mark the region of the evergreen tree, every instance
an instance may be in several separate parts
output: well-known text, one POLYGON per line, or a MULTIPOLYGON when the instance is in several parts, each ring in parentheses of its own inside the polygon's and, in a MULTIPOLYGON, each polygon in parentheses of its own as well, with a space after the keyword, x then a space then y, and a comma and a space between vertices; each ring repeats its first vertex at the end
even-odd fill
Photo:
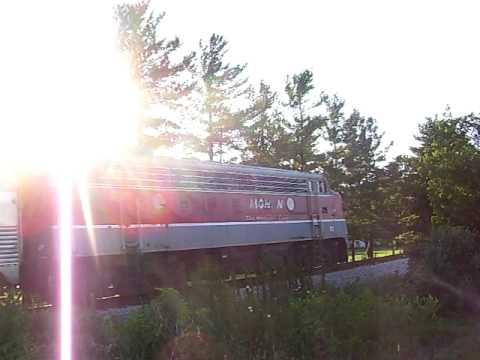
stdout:
POLYGON ((330 149, 321 154, 320 160, 321 166, 328 175, 330 186, 335 189, 339 189, 344 180, 343 155, 344 157, 343 130, 345 120, 344 111, 345 101, 341 99, 336 95, 332 96, 324 95, 323 101, 326 106, 327 114, 325 118, 324 136, 325 140, 330 144, 330 149))
POLYGON ((426 189, 426 185, 422 177, 417 170, 417 158, 409 156, 398 156, 381 170, 381 175, 378 180, 379 182, 379 190, 382 195, 379 207, 383 214, 378 218, 381 235, 384 239, 397 239, 402 246, 406 246, 419 240, 423 234, 429 233, 430 229, 431 208, 426 189))
POLYGON ((371 240, 378 239, 381 232, 379 219, 382 215, 382 194, 380 190, 379 176, 381 176, 380 163, 384 161, 388 147, 384 149, 381 145, 383 134, 379 133, 376 120, 370 117, 366 118, 355 109, 352 114, 345 120, 343 129, 342 142, 344 143, 342 155, 342 163, 344 171, 344 177, 340 189, 344 196, 347 211, 345 216, 349 219, 350 229, 353 236, 371 240))
POLYGON ((179 38, 168 39, 159 37, 159 27, 166 13, 157 13, 150 9, 150 1, 145 1, 134 4, 126 4, 118 5, 115 9, 115 18, 118 24, 118 43, 120 50, 128 55, 130 61, 133 78, 138 82, 143 93, 143 108, 144 112, 139 128, 139 146, 141 151, 150 151, 160 146, 170 145, 178 140, 178 118, 157 115, 153 115, 151 109, 153 105, 160 104, 168 109, 161 114, 171 114, 181 106, 182 99, 191 92, 195 85, 191 77, 192 66, 195 53, 189 53, 183 56, 178 53, 181 46, 179 38))
POLYGON ((261 81, 258 92, 251 91, 250 96, 250 100, 251 104, 242 115, 246 124, 242 128, 242 137, 245 143, 242 153, 242 157, 243 163, 257 165, 276 167, 282 166, 287 156, 286 150, 289 145, 289 137, 286 131, 286 122, 282 114, 277 108, 278 98, 277 93, 273 91, 269 85, 261 81))
POLYGON ((312 102, 312 91, 314 90, 313 77, 313 72, 306 70, 299 74, 295 74, 292 78, 287 78, 285 89, 288 101, 286 105, 288 112, 293 116, 289 124, 289 128, 291 135, 291 143, 289 147, 290 157, 290 167, 302 171, 310 171, 318 168, 318 159, 317 142, 321 134, 322 127, 324 124, 324 119, 318 112, 320 106, 322 102, 321 96, 317 101, 312 102))
POLYGON ((199 81, 198 90, 201 96, 200 115, 200 122, 206 126, 206 134, 204 138, 196 137, 194 141, 195 149, 208 154, 210 161, 217 156, 221 162, 227 149, 235 148, 242 123, 241 112, 235 109, 235 101, 239 102, 239 98, 247 93, 248 88, 246 87, 247 79, 243 77, 246 64, 240 65, 232 65, 225 60, 228 50, 228 43, 221 35, 213 34, 207 43, 200 41, 200 63, 197 70, 199 81))

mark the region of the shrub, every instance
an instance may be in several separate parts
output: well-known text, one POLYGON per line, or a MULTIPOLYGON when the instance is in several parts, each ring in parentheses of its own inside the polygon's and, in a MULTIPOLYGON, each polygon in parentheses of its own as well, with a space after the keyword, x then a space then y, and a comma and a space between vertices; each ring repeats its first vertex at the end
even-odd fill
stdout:
POLYGON ((421 346, 429 346, 440 334, 437 316, 438 302, 434 297, 408 297, 400 295, 402 291, 400 279, 396 278, 391 281, 387 291, 379 287, 373 290, 363 286, 355 285, 345 290, 333 290, 310 293, 306 290, 293 295, 287 279, 270 279, 262 286, 263 292, 253 287, 239 295, 234 289, 219 281, 207 282, 191 290, 190 304, 195 314, 195 323, 204 339, 209 339, 208 348, 212 359, 306 359, 328 358, 337 359, 360 359, 401 357, 408 358, 421 346))
POLYGON ((24 359, 28 357, 32 350, 30 346, 30 320, 28 314, 22 307, 20 300, 20 295, 15 292, 8 292, 0 302, 0 359, 10 360, 24 359))
POLYGON ((419 284, 424 291, 432 294, 440 299, 444 308, 449 310, 468 309, 479 310, 477 301, 480 290, 480 240, 478 235, 462 227, 441 226, 432 231, 429 241, 425 243, 424 249, 417 270, 423 277, 419 284))
POLYGON ((94 311, 88 310, 82 312, 77 308, 74 321, 73 336, 73 340, 75 359, 81 360, 108 359, 114 358, 112 339, 113 341, 113 319, 109 316, 104 316, 96 314, 94 311))
POLYGON ((144 306, 140 309, 132 312, 125 321, 117 321, 113 326, 113 331, 114 347, 111 352, 120 359, 137 360, 152 359, 158 354, 162 352, 167 344, 175 337, 186 324, 189 318, 188 308, 184 300, 176 290, 172 289, 163 289, 158 297, 149 304, 144 306))
MULTIPOLYGON (((402 295, 402 285, 398 277, 378 283, 373 288, 357 284, 345 289, 330 289, 312 292, 308 290, 292 292, 290 278, 270 276, 261 287, 252 286, 240 291, 224 282, 215 280, 219 274, 212 273, 212 278, 198 286, 194 284, 185 298, 174 289, 165 289, 149 304, 131 313, 125 318, 94 315, 91 311, 76 315, 74 334, 75 354, 78 359, 130 359, 135 360, 152 359, 156 360, 171 359, 181 360, 220 359, 236 360, 251 359, 374 359, 413 358, 423 351, 433 358, 433 352, 439 345, 450 342, 466 330, 438 317, 439 301, 431 296, 422 297, 402 295)), ((0 359, 54 358, 56 347, 52 335, 56 325, 53 311, 34 312, 34 316, 28 316, 18 304, 11 302, 0 306, 0 359)))

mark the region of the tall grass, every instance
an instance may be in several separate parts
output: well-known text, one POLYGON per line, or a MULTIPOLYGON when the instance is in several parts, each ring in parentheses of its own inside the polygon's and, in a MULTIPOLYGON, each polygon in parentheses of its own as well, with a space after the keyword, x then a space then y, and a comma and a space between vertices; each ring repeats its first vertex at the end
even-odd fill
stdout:
MULTIPOLYGON (((326 289, 318 291, 311 288, 309 279, 299 279, 296 271, 268 271, 242 283, 241 289, 232 282, 224 281, 225 275, 214 267, 208 266, 191 277, 191 285, 181 293, 173 289, 163 289, 152 302, 130 313, 126 317, 100 316, 88 311, 76 316, 74 340, 76 360, 115 359, 149 360, 174 359, 178 360, 211 359, 253 360, 308 359, 408 359, 427 354, 431 358, 447 344, 465 333, 461 326, 453 326, 438 315, 439 301, 431 296, 419 297, 406 291, 403 279, 393 278, 378 282, 372 287, 357 284, 345 289, 326 289)), ((53 359, 55 320, 45 312, 31 317, 17 304, 4 304, 0 309, 0 330, 3 336, 0 340, 0 359, 53 359)))
POLYGON ((437 314, 439 301, 432 297, 410 297, 399 295, 390 286, 383 296, 377 283, 377 289, 356 286, 343 290, 332 289, 320 292, 305 288, 292 292, 293 279, 281 274, 277 277, 265 274, 263 284, 249 284, 241 291, 221 280, 221 274, 211 269, 206 269, 201 280, 195 281, 183 296, 172 290, 165 290, 155 302, 143 309, 130 315, 127 321, 115 330, 114 352, 119 359, 252 359, 374 359, 411 358, 424 348, 431 352, 432 347, 445 341, 451 334, 437 314), (155 308, 164 309, 155 314, 155 308))

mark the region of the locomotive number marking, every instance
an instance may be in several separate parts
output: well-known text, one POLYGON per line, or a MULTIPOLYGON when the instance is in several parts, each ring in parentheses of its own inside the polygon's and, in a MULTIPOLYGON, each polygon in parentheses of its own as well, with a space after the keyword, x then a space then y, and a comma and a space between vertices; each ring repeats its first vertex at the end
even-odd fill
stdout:
POLYGON ((272 204, 270 200, 261 198, 256 198, 254 199, 250 199, 250 208, 253 209, 270 209, 272 208, 272 204))

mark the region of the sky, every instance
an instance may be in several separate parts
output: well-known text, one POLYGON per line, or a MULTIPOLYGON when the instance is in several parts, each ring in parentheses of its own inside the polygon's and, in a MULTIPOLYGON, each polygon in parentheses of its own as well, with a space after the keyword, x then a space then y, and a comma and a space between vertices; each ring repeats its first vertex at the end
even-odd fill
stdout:
MULTIPOLYGON (((476 87, 480 82, 480 58, 478 9, 475 1, 389 1, 307 0, 285 1, 151 0, 154 9, 168 13, 160 26, 160 36, 178 35, 184 44, 185 51, 196 50, 200 38, 207 39, 214 31, 223 35, 230 41, 230 59, 232 63, 248 63, 247 73, 252 83, 257 84, 262 79, 279 91, 283 90, 286 76, 308 69, 313 71, 318 92, 323 90, 346 99, 349 109, 358 108, 364 115, 375 117, 381 130, 385 132, 385 143, 395 141, 388 158, 407 153, 414 142, 413 136, 424 118, 443 112, 448 103, 455 114, 480 112, 480 103, 476 87)), ((114 48, 116 29, 112 16, 112 7, 118 0, 100 2, 93 0, 46 0, 41 2, 29 1, 8 2, 0 13, 0 161, 17 164, 19 158, 36 165, 53 158, 61 164, 74 155, 80 159, 116 154, 134 138, 138 111, 138 89, 131 82, 127 63, 114 48), (70 152, 57 150, 67 148, 70 152)))
POLYGON ((110 158, 126 152, 127 147, 135 142, 137 133, 141 94, 136 84, 131 77, 129 60, 119 50, 116 43, 117 27, 112 15, 113 3, 90 0, 79 1, 69 0, 47 0, 43 1, 15 1, 6 3, 0 12, 0 176, 11 171, 13 177, 18 169, 46 169, 86 166, 98 159, 110 158))
POLYGON ((428 116, 443 112, 449 104, 454 114, 480 112, 480 104, 477 87, 480 82, 480 53, 478 16, 480 4, 474 1, 409 1, 335 0, 260 1, 245 0, 236 2, 215 0, 192 1, 176 0, 152 0, 154 8, 167 13, 162 26, 165 34, 178 34, 186 49, 195 49, 200 38, 207 38, 214 32, 222 34, 230 43, 230 59, 232 63, 248 63, 248 76, 253 83, 264 80, 278 90, 283 90, 286 75, 309 69, 313 71, 317 90, 337 94, 346 100, 349 108, 357 108, 365 115, 376 117, 381 130, 385 132, 385 142, 394 141, 388 157, 408 153, 419 124, 428 116))

